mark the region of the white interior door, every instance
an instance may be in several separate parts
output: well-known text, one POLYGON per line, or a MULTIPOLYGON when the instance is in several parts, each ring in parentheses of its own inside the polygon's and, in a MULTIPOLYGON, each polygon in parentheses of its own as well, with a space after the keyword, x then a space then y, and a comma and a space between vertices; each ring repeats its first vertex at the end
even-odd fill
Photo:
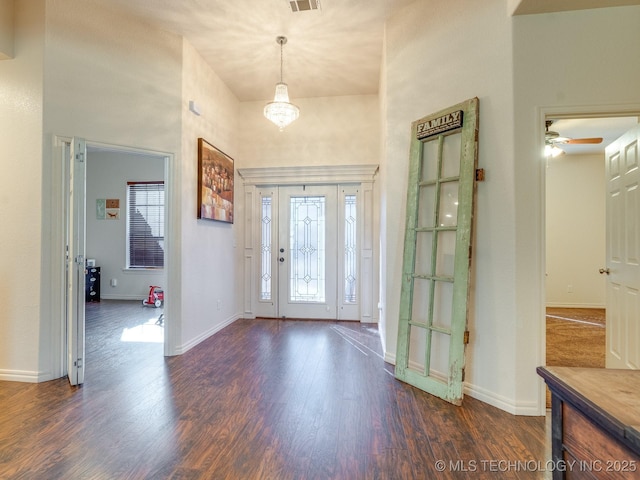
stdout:
POLYGON ((337 258, 337 186, 287 186, 279 188, 277 260, 278 292, 278 316, 290 318, 337 319, 337 284, 336 280, 337 258))
POLYGON ((67 371, 70 385, 78 385, 84 383, 85 333, 85 248, 86 244, 85 213, 86 191, 86 143, 84 139, 73 138, 70 147, 70 156, 68 164, 69 180, 69 186, 67 207, 67 276, 66 298, 67 306, 66 310, 67 320, 67 371))
POLYGON ((625 368, 636 369, 640 367, 640 177, 640 154, 638 145, 640 141, 640 125, 628 132, 606 148, 607 199, 606 203, 607 225, 607 265, 601 272, 607 274, 606 339, 607 343, 606 364, 607 368, 625 368))

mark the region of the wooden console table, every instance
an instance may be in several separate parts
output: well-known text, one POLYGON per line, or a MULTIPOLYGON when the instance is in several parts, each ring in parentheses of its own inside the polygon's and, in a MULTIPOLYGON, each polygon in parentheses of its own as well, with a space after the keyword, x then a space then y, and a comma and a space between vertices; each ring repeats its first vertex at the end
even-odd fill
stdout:
POLYGON ((538 367, 537 372, 546 382, 552 394, 552 457, 554 468, 553 479, 613 479, 640 478, 640 371, 591 368, 557 367, 538 367))

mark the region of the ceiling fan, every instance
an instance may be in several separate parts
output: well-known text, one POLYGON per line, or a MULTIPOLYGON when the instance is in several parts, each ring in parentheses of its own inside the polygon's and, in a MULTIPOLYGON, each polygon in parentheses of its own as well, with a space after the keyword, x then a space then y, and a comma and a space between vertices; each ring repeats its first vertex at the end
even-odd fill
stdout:
POLYGON ((574 139, 566 137, 563 137, 557 132, 549 130, 549 127, 553 124, 554 120, 545 120, 545 155, 555 157, 566 153, 557 145, 562 144, 599 144, 603 142, 603 137, 583 138, 574 139))

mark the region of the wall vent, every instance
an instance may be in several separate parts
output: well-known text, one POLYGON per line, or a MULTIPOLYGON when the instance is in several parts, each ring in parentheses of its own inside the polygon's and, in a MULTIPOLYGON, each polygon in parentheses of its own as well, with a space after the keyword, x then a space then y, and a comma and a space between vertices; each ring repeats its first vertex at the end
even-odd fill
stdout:
POLYGON ((321 10, 320 0, 287 0, 293 13, 305 11, 316 10, 321 10))

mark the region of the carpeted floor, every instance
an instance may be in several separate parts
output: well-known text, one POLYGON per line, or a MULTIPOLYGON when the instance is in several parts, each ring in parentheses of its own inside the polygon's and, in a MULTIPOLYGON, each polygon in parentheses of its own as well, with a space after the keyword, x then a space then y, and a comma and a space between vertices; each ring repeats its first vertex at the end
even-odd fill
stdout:
POLYGON ((548 308, 546 320, 547 336, 546 365, 553 366, 598 367, 605 367, 605 309, 598 309, 548 308))
POLYGON ((558 319, 584 323, 589 324, 593 324, 604 327, 606 322, 606 313, 605 309, 595 308, 560 308, 548 307, 546 310, 547 317, 558 319))
MULTIPOLYGON (((546 366, 563 366, 601 368, 605 368, 605 309, 547 308, 546 317, 546 366)), ((550 406, 549 394, 547 394, 547 406, 550 406)))

